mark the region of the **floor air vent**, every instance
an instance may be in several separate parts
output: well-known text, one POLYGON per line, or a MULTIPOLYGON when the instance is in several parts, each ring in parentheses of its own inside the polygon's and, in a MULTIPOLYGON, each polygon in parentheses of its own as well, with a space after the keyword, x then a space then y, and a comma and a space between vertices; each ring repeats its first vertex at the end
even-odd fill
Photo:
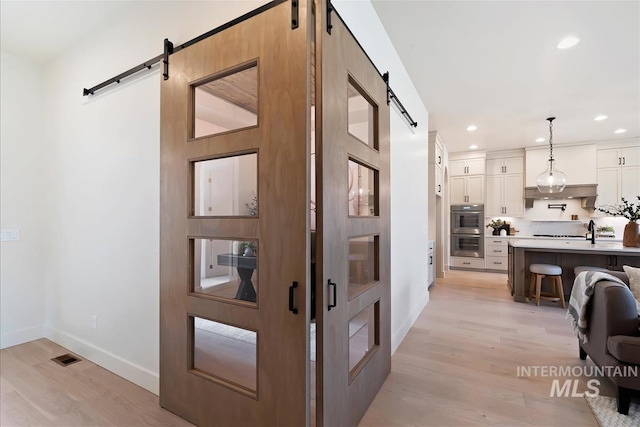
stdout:
POLYGON ((81 361, 82 360, 70 354, 66 354, 50 359, 53 361, 57 363, 62 366, 67 366, 74 363, 81 361))

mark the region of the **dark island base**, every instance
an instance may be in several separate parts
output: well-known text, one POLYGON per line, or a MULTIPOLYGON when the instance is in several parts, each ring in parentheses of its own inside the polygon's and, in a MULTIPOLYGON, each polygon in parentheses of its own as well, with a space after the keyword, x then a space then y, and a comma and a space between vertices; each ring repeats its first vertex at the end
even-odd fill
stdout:
MULTIPOLYGON (((616 255, 596 253, 588 253, 582 252, 574 254, 553 252, 549 250, 522 248, 509 246, 509 259, 508 284, 515 302, 529 302, 528 293, 530 277, 528 266, 535 263, 549 264, 561 266, 563 271, 562 278, 565 301, 569 300, 575 277, 573 269, 577 266, 590 266, 606 268, 612 270, 623 271, 623 265, 640 266, 640 257, 632 255, 616 255)), ((543 291, 548 291, 548 279, 543 279, 543 291)))

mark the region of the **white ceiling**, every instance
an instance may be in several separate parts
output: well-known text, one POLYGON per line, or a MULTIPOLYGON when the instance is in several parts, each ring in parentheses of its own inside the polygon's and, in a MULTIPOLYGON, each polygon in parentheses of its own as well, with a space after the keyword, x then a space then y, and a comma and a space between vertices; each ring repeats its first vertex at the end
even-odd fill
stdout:
POLYGON ((640 1, 408 1, 372 0, 377 12, 429 112, 429 130, 438 130, 450 151, 465 151, 474 143, 483 151, 541 145, 534 140, 539 137, 549 138, 547 117, 554 116, 554 143, 619 139, 640 136, 640 1), (562 50, 556 48, 557 43, 567 35, 576 35, 582 41, 573 48, 562 50), (602 114, 609 116, 608 120, 596 122, 593 117, 602 114), (612 132, 620 127, 628 130, 618 136, 612 132), (465 129, 472 124, 479 127, 474 133, 465 129))
MULTIPOLYGON (((440 133, 450 151, 463 151, 476 143, 481 151, 533 146, 537 137, 549 138, 546 117, 554 114, 554 141, 558 143, 629 138, 640 136, 640 1, 437 1, 373 0, 374 6, 403 61, 430 114, 429 128, 440 133), (576 34, 582 41, 569 50, 556 50, 556 43, 567 34, 576 34), (608 121, 596 122, 592 119, 599 114, 609 115, 608 121), (471 123, 479 127, 474 133, 465 130, 471 123), (618 136, 612 132, 619 127, 628 131, 618 136)), ((0 5, 0 37, 2 49, 18 53, 38 63, 44 63, 71 48, 90 33, 108 25, 116 25, 120 17, 137 13, 141 16, 159 4, 152 1, 15 1, 1 0, 0 5)))

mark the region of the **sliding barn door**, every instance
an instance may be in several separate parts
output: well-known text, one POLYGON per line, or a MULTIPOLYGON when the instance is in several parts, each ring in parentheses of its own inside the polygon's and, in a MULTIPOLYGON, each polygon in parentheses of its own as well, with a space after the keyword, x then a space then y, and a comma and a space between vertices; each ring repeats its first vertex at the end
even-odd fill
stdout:
POLYGON ((200 426, 247 426, 301 426, 309 423, 309 223, 310 45, 307 1, 294 2, 275 1, 261 11, 169 56, 169 79, 161 83, 160 372, 160 403, 165 408, 200 426))
POLYGON ((390 371, 390 317, 389 148, 389 114, 386 85, 358 43, 335 12, 330 13, 331 33, 327 33, 327 5, 322 0, 316 8, 316 107, 318 223, 318 281, 323 285, 317 308, 319 352, 317 411, 319 424, 326 426, 357 425, 390 371))

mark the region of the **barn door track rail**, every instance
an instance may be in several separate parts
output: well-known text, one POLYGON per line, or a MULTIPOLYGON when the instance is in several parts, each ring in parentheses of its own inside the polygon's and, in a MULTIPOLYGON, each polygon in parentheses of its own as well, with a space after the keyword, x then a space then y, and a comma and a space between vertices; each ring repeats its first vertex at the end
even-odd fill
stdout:
MULTIPOLYGON (((151 69, 152 66, 162 61, 163 65, 163 77, 166 81, 169 77, 169 57, 170 55, 190 46, 244 21, 265 11, 289 0, 274 0, 266 4, 239 17, 205 33, 176 47, 168 39, 164 39, 164 49, 163 53, 110 79, 103 82, 88 89, 83 88, 83 96, 94 95, 96 91, 100 90, 114 83, 118 84, 123 79, 146 69, 151 69)), ((291 24, 293 29, 298 28, 298 0, 291 0, 292 14, 291 24)))
MULTIPOLYGON (((299 0, 274 0, 239 17, 201 35, 180 45, 176 46, 166 38, 164 40, 164 48, 163 53, 97 85, 90 88, 83 88, 83 96, 93 95, 98 91, 112 84, 119 84, 121 80, 146 69, 151 69, 152 66, 162 61, 163 65, 163 80, 169 79, 169 59, 170 55, 201 41, 261 13, 286 1, 290 1, 291 5, 291 28, 294 29, 298 28, 299 22, 299 0)), ((417 125, 391 88, 389 84, 389 73, 381 74, 365 50, 332 4, 330 0, 326 1, 327 13, 327 31, 330 35, 332 27, 331 20, 331 14, 335 13, 349 31, 387 86, 387 104, 393 101, 400 111, 404 118, 408 121, 409 125, 415 128, 417 125)))
POLYGON ((331 23, 331 14, 335 13, 337 18, 340 19, 345 27, 349 32, 367 58, 380 77, 383 79, 387 87, 387 105, 389 105, 392 100, 402 115, 411 127, 416 128, 419 124, 413 119, 390 86, 389 81, 389 72, 382 74, 378 69, 373 61, 359 41, 334 6, 332 5, 331 0, 327 0, 326 5, 326 31, 330 34, 333 27, 331 23))

